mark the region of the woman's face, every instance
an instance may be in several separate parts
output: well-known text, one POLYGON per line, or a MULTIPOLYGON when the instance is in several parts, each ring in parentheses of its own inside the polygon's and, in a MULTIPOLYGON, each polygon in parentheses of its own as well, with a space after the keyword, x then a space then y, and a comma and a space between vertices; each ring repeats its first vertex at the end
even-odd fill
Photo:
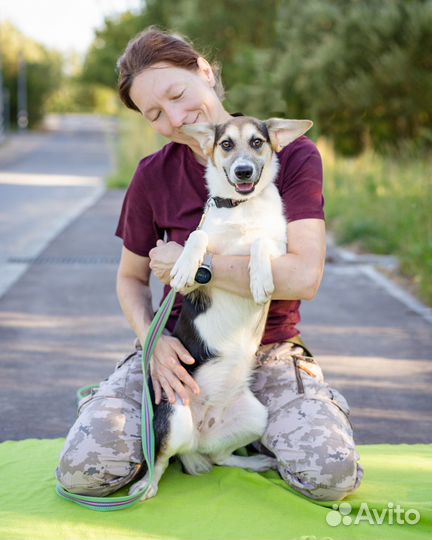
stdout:
POLYGON ((141 73, 135 77, 130 90, 130 97, 155 130, 172 141, 188 145, 196 150, 196 142, 179 131, 180 127, 187 124, 200 123, 210 123, 214 124, 226 121, 230 116, 223 107, 214 90, 214 77, 210 65, 203 59, 199 57, 197 71, 175 67, 167 63, 159 63, 147 68, 141 73))

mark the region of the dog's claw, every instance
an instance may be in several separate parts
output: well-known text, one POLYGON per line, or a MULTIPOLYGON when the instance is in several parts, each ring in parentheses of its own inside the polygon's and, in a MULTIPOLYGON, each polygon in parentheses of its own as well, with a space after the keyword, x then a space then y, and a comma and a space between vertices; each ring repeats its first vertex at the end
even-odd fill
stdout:
MULTIPOLYGON (((146 474, 143 479, 133 484, 129 490, 129 495, 133 496, 137 494, 141 490, 145 487, 148 481, 148 475, 146 474)), ((142 501, 149 499, 153 497, 157 494, 158 489, 158 485, 153 482, 148 488, 146 492, 142 496, 140 499, 142 501)))

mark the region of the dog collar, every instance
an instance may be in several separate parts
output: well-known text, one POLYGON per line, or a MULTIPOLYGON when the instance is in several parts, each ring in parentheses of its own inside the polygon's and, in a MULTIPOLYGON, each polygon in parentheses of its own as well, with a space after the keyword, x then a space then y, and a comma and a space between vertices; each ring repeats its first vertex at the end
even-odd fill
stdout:
POLYGON ((228 199, 220 197, 212 197, 211 200, 213 200, 217 208, 233 208, 246 201, 246 199, 242 200, 236 200, 228 199))
POLYGON ((197 227, 197 230, 201 229, 203 225, 207 215, 208 211, 211 206, 215 206, 218 208, 232 208, 237 206, 246 200, 234 200, 218 197, 210 197, 207 201, 204 210, 203 214, 199 223, 197 227))

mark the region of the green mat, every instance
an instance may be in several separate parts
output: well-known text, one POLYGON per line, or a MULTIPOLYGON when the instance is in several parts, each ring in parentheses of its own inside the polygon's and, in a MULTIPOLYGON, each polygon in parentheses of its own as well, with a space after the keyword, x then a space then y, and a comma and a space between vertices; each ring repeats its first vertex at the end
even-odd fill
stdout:
POLYGON ((158 494, 155 498, 119 512, 107 513, 92 512, 59 498, 54 491, 54 472, 63 443, 62 439, 49 440, 29 440, 0 443, 0 539, 154 539, 363 539, 432 539, 432 445, 382 445, 360 446, 361 461, 365 470, 365 476, 361 489, 346 499, 340 508, 332 509, 332 503, 316 504, 292 492, 274 471, 260 474, 217 466, 210 474, 199 477, 193 477, 182 473, 178 463, 172 464, 162 479, 158 494), (397 519, 404 520, 404 524, 396 524, 397 519))

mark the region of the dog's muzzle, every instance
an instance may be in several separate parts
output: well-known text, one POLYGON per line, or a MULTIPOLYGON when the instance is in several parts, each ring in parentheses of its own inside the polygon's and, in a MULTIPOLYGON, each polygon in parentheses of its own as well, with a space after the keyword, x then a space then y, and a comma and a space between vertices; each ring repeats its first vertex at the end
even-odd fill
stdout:
POLYGON ((234 168, 234 173, 237 180, 234 184, 236 191, 243 194, 247 194, 252 192, 255 187, 255 182, 251 181, 254 171, 253 167, 250 165, 239 165, 234 168))
POLYGON ((253 164, 246 162, 236 162, 230 169, 230 174, 224 169, 226 177, 229 183, 235 188, 236 192, 243 195, 247 195, 253 192, 257 183, 259 182, 261 176, 262 168, 257 175, 257 171, 253 164))
POLYGON ((234 169, 234 173, 240 182, 247 182, 252 176, 254 171, 252 166, 250 165, 239 165, 234 169))

